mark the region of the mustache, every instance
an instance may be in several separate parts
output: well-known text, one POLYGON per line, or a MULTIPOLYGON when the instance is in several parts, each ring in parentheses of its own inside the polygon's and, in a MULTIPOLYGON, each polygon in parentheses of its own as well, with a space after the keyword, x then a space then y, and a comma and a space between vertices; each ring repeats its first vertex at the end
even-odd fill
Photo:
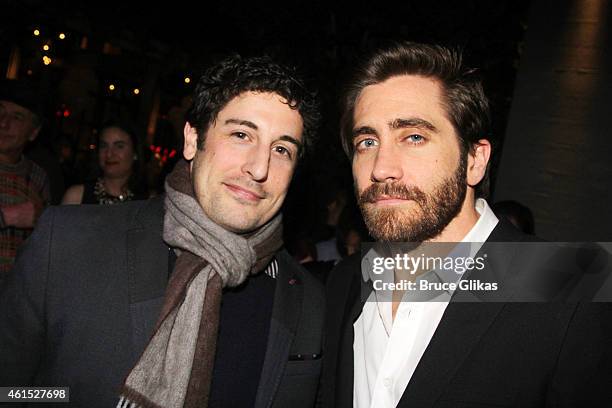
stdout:
POLYGON ((375 183, 366 188, 360 193, 358 198, 359 204, 370 203, 374 203, 383 197, 393 198, 407 200, 412 200, 422 204, 427 201, 427 196, 422 190, 415 186, 408 186, 398 182, 393 183, 375 183))

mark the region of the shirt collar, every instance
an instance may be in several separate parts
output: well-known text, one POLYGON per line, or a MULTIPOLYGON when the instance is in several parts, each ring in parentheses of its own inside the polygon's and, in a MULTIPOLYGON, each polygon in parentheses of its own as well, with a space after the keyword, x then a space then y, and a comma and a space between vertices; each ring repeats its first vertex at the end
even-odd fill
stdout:
POLYGON ((466 242, 481 243, 485 242, 499 221, 485 199, 478 198, 475 203, 475 209, 479 215, 479 218, 475 224, 463 239, 461 242, 466 242))

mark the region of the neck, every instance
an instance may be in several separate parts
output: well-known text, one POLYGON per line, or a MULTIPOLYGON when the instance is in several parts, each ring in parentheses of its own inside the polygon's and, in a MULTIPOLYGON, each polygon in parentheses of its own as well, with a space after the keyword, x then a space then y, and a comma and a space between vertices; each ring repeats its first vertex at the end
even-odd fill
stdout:
POLYGON ((0 153, 0 164, 5 164, 12 165, 16 164, 20 161, 22 156, 21 151, 17 154, 13 153, 0 153))
POLYGON ((118 177, 112 178, 104 177, 103 179, 104 187, 107 193, 114 196, 118 196, 125 193, 127 189, 128 179, 129 181, 129 176, 122 177, 118 177))
POLYGON ((433 238, 430 242, 460 242, 469 232, 473 228, 480 216, 475 208, 475 198, 473 189, 468 188, 462 207, 459 213, 446 227, 437 237, 433 238))

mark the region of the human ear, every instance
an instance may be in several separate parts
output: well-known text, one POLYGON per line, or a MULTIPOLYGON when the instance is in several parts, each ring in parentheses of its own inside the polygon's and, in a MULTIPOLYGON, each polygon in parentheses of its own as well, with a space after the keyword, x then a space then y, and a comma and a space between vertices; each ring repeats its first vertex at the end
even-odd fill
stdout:
POLYGON ((28 141, 31 142, 35 140, 39 133, 41 129, 41 126, 37 126, 37 127, 33 129, 28 138, 28 141))
POLYGON ((474 187, 484 178, 488 165, 491 153, 491 143, 486 139, 480 139, 474 144, 472 149, 468 154, 467 183, 469 186, 474 187))
POLYGON ((198 135, 196 129, 191 126, 189 122, 186 121, 184 129, 184 142, 183 155, 186 160, 191 160, 194 158, 197 151, 197 143, 198 135))

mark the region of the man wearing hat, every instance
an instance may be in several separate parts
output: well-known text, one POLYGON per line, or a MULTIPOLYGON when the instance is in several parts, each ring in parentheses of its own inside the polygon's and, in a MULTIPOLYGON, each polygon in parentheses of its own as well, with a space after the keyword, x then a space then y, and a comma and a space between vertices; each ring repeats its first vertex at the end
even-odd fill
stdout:
POLYGON ((37 137, 42 125, 40 97, 33 87, 23 81, 7 80, 0 83, 0 282, 12 267, 18 249, 31 232, 38 217, 49 199, 49 185, 47 175, 43 169, 22 155, 27 143, 37 137))

